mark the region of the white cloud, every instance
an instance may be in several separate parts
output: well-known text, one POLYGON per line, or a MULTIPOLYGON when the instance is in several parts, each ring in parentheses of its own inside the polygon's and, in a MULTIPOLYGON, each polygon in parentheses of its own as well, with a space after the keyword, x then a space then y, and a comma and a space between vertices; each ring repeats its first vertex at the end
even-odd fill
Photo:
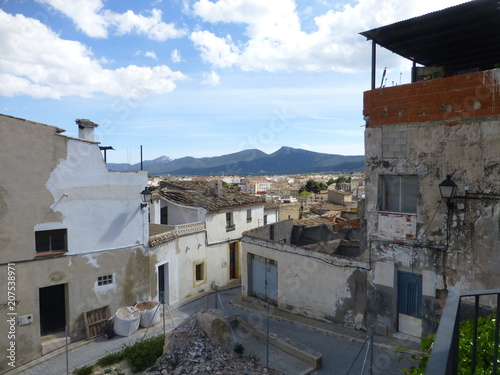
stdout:
POLYGON ((182 58, 180 52, 176 49, 172 51, 170 56, 173 63, 178 63, 182 61, 182 58))
POLYGON ((213 86, 218 86, 220 82, 220 76, 214 71, 209 72, 211 73, 204 73, 203 76, 203 84, 213 86))
POLYGON ((148 57, 152 59, 157 60, 157 56, 155 52, 153 51, 148 51, 143 54, 145 55, 143 56, 148 57))
MULTIPOLYGON (((214 2, 207 0, 198 0, 193 6, 193 12, 205 22, 218 23, 234 23, 246 25, 245 32, 246 40, 237 44, 232 41, 232 37, 227 35, 218 35, 206 30, 201 30, 191 33, 190 37, 204 60, 219 68, 230 67, 238 67, 247 71, 258 70, 273 71, 284 70, 329 71, 350 72, 366 68, 369 64, 370 46, 358 33, 377 27, 464 2, 459 0, 424 0, 417 2, 411 2, 404 0, 362 0, 342 6, 314 18, 315 28, 313 32, 307 33, 302 30, 299 17, 294 0, 221 0, 214 2)), ((311 13, 311 9, 306 10, 311 13)))
POLYGON ((115 69, 104 69, 99 59, 94 58, 91 50, 79 42, 61 39, 58 35, 37 20, 20 15, 13 16, 0 9, 0 48, 2 55, 0 62, 0 96, 27 95, 38 98, 60 98, 66 96, 79 96, 88 97, 98 93, 127 97, 137 97, 160 93, 169 92, 175 89, 175 82, 187 78, 180 72, 174 72, 168 66, 140 67, 132 65, 115 69))
POLYGON ((152 9, 149 16, 137 14, 130 10, 124 13, 116 13, 105 9, 102 0, 36 0, 39 2, 48 5, 64 14, 72 20, 80 30, 90 37, 105 38, 108 36, 108 29, 114 26, 117 35, 132 34, 144 35, 152 40, 163 41, 173 38, 178 38, 187 34, 186 30, 182 29, 177 29, 173 23, 166 23, 162 22, 162 11, 157 9, 152 9))

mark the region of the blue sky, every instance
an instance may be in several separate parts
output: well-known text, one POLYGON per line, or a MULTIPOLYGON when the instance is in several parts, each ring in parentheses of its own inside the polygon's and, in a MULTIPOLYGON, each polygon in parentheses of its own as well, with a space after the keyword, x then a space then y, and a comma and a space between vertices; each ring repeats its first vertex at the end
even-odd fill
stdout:
MULTIPOLYGON (((115 0, 0 0, 0 113, 60 127, 70 136, 77 136, 76 118, 86 118, 100 125, 96 133, 96 141, 116 149, 107 153, 108 162, 139 162, 141 144, 145 161, 164 155, 174 158, 216 156, 254 148, 270 153, 284 146, 334 154, 357 155, 364 154, 362 108, 362 92, 369 89, 371 44, 357 33, 363 31, 438 10, 464 2, 453 0, 370 0, 348 1, 311 0, 157 0, 147 1, 115 0)), ((411 63, 383 50, 378 50, 378 81, 387 66, 387 85, 409 82, 411 63)))

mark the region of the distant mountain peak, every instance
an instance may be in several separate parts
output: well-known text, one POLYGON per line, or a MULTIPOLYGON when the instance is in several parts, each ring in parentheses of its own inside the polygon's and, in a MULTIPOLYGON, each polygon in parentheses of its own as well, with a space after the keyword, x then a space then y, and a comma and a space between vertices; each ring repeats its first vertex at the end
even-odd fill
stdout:
MULTIPOLYGON (((162 156, 155 159, 142 162, 150 175, 183 175, 200 176, 223 175, 243 175, 280 174, 291 174, 323 172, 348 172, 364 170, 364 155, 348 156, 322 153, 284 146, 270 155, 256 149, 249 149, 226 155, 200 158, 188 157, 173 159, 166 156, 162 156)), ((139 170, 141 164, 113 164, 109 163, 108 168, 119 171, 139 170)))

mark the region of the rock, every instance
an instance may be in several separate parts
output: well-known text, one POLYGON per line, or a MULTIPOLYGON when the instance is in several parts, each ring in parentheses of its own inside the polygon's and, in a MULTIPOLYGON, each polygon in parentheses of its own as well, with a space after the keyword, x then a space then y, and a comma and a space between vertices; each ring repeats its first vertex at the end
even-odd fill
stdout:
POLYGON ((209 309, 207 310, 203 310, 195 315, 196 318, 200 327, 203 331, 208 337, 212 343, 218 345, 229 342, 230 332, 229 325, 222 311, 214 309, 209 309))
POLYGON ((270 375, 283 375, 283 373, 274 369, 267 369, 262 365, 249 358, 240 356, 234 353, 232 342, 230 338, 229 324, 221 311, 212 309, 201 311, 186 319, 166 336, 164 348, 164 353, 157 361, 158 374, 165 375, 189 375, 193 374, 200 375, 232 375, 236 374, 259 375, 266 373, 270 375))

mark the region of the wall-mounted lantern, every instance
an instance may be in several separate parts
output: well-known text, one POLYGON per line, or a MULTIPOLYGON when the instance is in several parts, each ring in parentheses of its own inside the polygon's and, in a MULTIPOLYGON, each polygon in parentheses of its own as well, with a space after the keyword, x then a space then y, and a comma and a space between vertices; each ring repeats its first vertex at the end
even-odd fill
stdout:
POLYGON ((442 198, 447 199, 447 205, 450 210, 453 206, 452 200, 454 199, 469 200, 473 199, 478 200, 500 200, 500 195, 498 194, 477 192, 475 193, 468 192, 468 188, 464 188, 466 196, 459 196, 455 195, 457 184, 451 179, 451 175, 447 175, 446 179, 439 184, 440 193, 442 198))
POLYGON ((452 200, 457 186, 455 182, 451 179, 451 175, 447 175, 446 179, 439 184, 440 193, 442 198, 447 199, 447 204, 449 208, 452 204, 452 200))
POLYGON ((150 191, 148 187, 144 187, 146 188, 140 193, 141 195, 142 200, 141 207, 143 208, 147 207, 147 206, 150 201, 152 196, 152 192, 150 191))

